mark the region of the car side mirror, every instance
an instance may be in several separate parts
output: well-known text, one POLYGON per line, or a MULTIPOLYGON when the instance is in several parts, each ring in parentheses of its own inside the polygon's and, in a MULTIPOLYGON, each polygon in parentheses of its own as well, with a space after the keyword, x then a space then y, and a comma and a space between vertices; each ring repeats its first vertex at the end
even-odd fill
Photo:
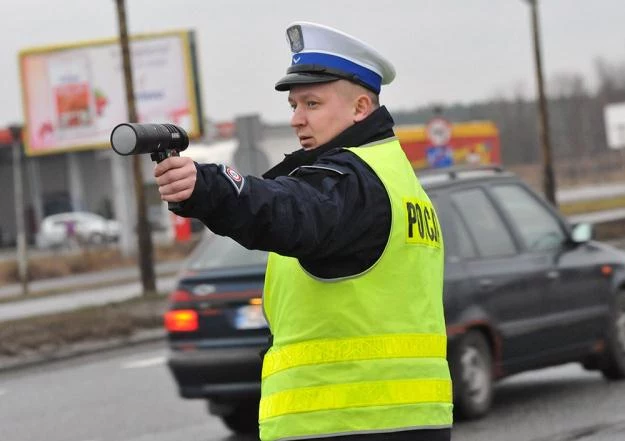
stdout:
POLYGON ((593 228, 592 224, 583 222, 574 225, 571 231, 571 241, 576 244, 580 244, 585 243, 591 240, 593 232, 593 228))

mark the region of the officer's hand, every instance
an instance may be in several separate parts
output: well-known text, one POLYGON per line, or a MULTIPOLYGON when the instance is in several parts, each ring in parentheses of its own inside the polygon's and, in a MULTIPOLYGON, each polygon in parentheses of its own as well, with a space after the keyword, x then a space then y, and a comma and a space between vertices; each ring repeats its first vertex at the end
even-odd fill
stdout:
POLYGON ((191 195, 195 186, 196 178, 196 168, 192 159, 187 157, 170 157, 155 165, 154 173, 162 200, 170 202, 179 202, 187 200, 191 195))

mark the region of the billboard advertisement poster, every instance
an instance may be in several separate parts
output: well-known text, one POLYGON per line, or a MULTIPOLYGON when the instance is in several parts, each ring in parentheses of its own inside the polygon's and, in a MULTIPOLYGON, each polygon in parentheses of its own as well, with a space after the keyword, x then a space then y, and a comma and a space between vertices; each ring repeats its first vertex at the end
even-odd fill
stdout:
POLYGON ((415 169, 441 168, 454 166, 500 164, 500 142, 498 129, 492 121, 477 121, 452 123, 442 118, 434 118, 425 125, 400 125, 395 127, 395 132, 407 157, 415 169))
MULTIPOLYGON (((121 49, 117 38, 60 46, 26 49, 19 53, 25 123, 25 152, 32 156, 104 148, 110 148, 110 133, 117 124, 128 121, 121 49)), ((131 37, 130 45, 136 106, 139 122, 172 123, 183 127, 192 139, 201 136, 201 111, 198 76, 193 31, 177 31, 131 37)))

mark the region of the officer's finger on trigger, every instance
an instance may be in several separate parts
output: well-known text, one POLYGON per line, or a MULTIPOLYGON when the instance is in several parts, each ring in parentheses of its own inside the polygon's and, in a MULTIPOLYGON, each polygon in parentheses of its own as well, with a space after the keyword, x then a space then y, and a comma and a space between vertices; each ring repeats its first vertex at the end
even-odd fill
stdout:
POLYGON ((169 157, 160 162, 156 165, 154 173, 156 177, 163 175, 169 171, 169 170, 176 169, 180 168, 184 166, 188 158, 174 157, 169 157))
POLYGON ((169 158, 161 162, 156 164, 154 170, 154 174, 155 178, 158 178, 164 174, 169 168, 167 162, 169 158))

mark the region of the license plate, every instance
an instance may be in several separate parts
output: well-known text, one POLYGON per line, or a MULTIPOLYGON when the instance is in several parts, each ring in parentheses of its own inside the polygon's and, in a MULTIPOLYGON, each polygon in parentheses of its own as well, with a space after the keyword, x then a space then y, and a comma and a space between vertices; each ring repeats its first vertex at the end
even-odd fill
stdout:
POLYGON ((262 305, 246 305, 238 308, 235 320, 235 325, 236 329, 258 329, 267 328, 268 326, 267 322, 263 314, 262 305))

